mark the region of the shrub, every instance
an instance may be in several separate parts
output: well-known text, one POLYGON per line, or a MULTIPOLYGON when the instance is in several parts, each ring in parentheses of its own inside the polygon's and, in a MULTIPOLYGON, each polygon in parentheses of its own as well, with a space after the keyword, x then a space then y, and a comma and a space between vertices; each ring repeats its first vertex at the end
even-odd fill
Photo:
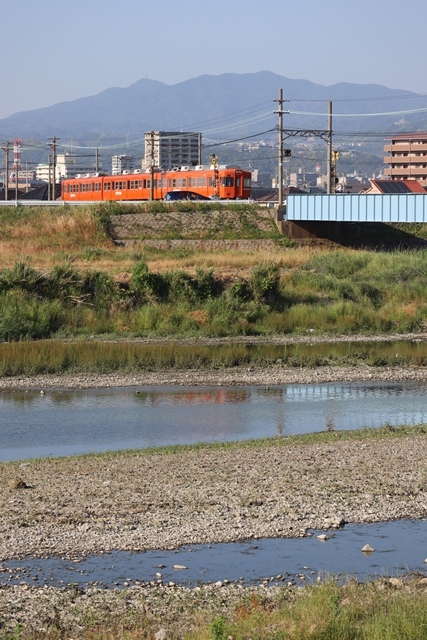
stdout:
POLYGON ((39 295, 41 298, 45 295, 47 283, 46 277, 42 274, 34 269, 24 262, 17 262, 12 269, 8 269, 3 272, 0 278, 0 292, 5 292, 14 289, 18 289, 39 295))
POLYGON ((221 283, 215 278, 213 269, 207 270, 200 268, 196 268, 196 275, 194 281, 194 288, 196 295, 199 300, 205 300, 215 296, 221 293, 222 289, 221 283))
POLYGON ((182 271, 171 271, 165 274, 165 277, 168 283, 168 297, 169 301, 181 301, 194 302, 197 298, 197 292, 195 283, 189 274, 182 271))
POLYGON ((117 289, 114 280, 107 273, 100 271, 88 271, 84 274, 81 286, 82 301, 89 302, 94 305, 96 309, 103 308, 111 305, 117 295, 117 289))
POLYGON ((54 267, 50 274, 48 294, 50 298, 58 298, 64 300, 79 295, 81 286, 81 275, 76 269, 67 264, 54 267))
POLYGON ((129 287, 130 294, 134 297, 136 303, 151 301, 166 298, 169 290, 168 279, 159 274, 151 273, 145 260, 141 259, 133 266, 129 287))
POLYGON ((17 292, 11 292, 0 298, 0 341, 14 341, 24 339, 38 339, 50 337, 58 330, 61 324, 62 316, 61 307, 59 302, 54 302, 40 301, 23 293, 17 292))
POLYGON ((255 267, 251 275, 249 283, 255 300, 259 302, 263 301, 271 305, 275 304, 278 300, 280 296, 280 274, 278 265, 274 263, 266 263, 266 264, 255 267))

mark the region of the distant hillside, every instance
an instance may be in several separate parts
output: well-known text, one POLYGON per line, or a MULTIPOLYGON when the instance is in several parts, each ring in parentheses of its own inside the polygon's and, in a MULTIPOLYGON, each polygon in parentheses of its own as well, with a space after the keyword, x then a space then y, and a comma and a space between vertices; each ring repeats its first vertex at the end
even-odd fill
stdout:
MULTIPOLYGON (((386 113, 427 108, 427 97, 402 98, 417 95, 407 91, 392 89, 380 85, 341 83, 327 87, 304 80, 294 80, 266 71, 250 74, 225 74, 217 76, 204 75, 172 86, 144 78, 126 88, 111 88, 96 95, 31 111, 17 113, 0 121, 0 139, 44 139, 55 135, 64 141, 74 139, 100 140, 113 136, 140 136, 143 132, 151 130, 202 130, 220 128, 215 120, 261 105, 267 112, 271 104, 272 119, 265 122, 248 123, 237 135, 246 135, 274 127, 277 118, 272 114, 278 105, 272 101, 277 98, 279 88, 283 88, 284 96, 292 101, 284 107, 293 111, 327 113, 325 101, 332 100, 334 113, 386 113), (361 100, 369 97, 369 102, 361 100)), ((334 131, 363 132, 384 132, 427 129, 427 113, 415 113, 406 115, 391 115, 344 118, 334 117, 334 131)), ((285 116, 284 126, 299 128, 323 129, 327 127, 327 117, 291 114, 285 116)), ((234 130, 230 137, 236 136, 234 130)))

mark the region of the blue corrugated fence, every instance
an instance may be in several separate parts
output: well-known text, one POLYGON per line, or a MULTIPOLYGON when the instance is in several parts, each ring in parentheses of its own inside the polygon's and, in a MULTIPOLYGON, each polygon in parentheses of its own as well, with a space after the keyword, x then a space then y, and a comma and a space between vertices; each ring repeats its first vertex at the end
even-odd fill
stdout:
POLYGON ((410 222, 427 223, 427 194, 342 194, 288 195, 286 199, 286 219, 292 221, 314 221, 353 222, 410 222))

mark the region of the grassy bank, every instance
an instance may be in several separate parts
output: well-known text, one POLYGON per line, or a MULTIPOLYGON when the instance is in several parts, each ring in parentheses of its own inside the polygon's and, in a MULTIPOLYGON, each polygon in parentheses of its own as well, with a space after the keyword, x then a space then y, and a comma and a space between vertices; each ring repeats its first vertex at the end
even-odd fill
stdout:
POLYGON ((0 211, 0 247, 2 252, 0 282, 0 341, 93 335, 124 335, 135 337, 235 336, 287 334, 365 334, 421 332, 426 328, 427 304, 425 293, 427 281, 427 252, 423 250, 385 252, 336 248, 285 247, 278 241, 268 255, 261 248, 264 231, 258 230, 260 251, 202 251, 125 248, 114 246, 108 235, 111 230, 108 209, 79 209, 43 212, 20 208, 0 211))
POLYGON ((0 629, 0 639, 5 640, 64 640, 78 637, 83 640, 126 640, 166 638, 170 640, 331 640, 412 640, 425 637, 427 625, 427 595, 422 577, 413 576, 394 580, 380 579, 371 583, 360 584, 352 580, 341 586, 332 579, 300 589, 293 587, 268 588, 202 587, 195 589, 153 587, 140 594, 138 590, 107 593, 93 590, 90 595, 78 589, 67 591, 33 588, 26 592, 8 587, 0 593, 0 611, 5 627, 9 628, 9 619, 24 617, 19 615, 19 608, 34 607, 32 600, 37 600, 38 618, 29 624, 18 623, 10 630, 0 629))

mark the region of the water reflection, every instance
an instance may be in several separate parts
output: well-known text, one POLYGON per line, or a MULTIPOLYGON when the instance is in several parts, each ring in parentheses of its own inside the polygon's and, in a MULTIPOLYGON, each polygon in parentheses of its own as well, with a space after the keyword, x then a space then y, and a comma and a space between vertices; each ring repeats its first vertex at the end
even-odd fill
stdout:
POLYGON ((185 390, 177 394, 172 394, 169 389, 167 392, 157 391, 151 391, 147 392, 141 391, 136 391, 137 400, 146 405, 152 407, 160 406, 164 404, 185 405, 201 405, 233 403, 243 402, 249 398, 251 392, 248 390, 220 388, 210 389, 205 389, 193 388, 190 390, 185 390))
POLYGON ((47 392, 44 396, 37 392, 0 394, 0 460, 12 460, 30 457, 54 455, 72 455, 77 453, 202 442, 208 442, 291 435, 322 431, 344 430, 383 426, 387 423, 393 426, 417 424, 427 422, 427 386, 421 383, 367 383, 352 384, 330 383, 317 385, 285 385, 268 388, 252 387, 103 389, 47 392))

